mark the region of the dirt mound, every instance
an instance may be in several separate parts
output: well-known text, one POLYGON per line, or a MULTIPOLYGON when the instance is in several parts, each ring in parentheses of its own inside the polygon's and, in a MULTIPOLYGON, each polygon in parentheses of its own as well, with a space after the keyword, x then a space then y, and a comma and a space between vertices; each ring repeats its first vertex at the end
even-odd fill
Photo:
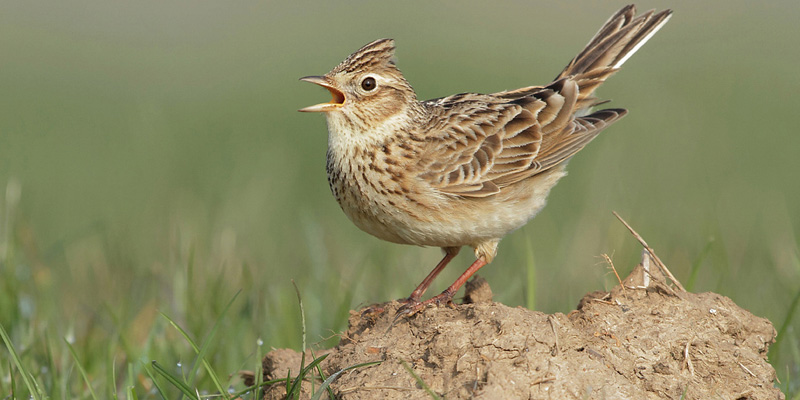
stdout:
MULTIPOLYGON (((766 360, 767 351, 776 334, 770 322, 741 309, 728 298, 714 293, 693 294, 676 290, 666 284, 661 274, 645 273, 641 263, 625 281, 610 292, 596 292, 584 297, 576 310, 566 315, 558 313, 551 315, 491 302, 488 285, 473 284, 466 295, 474 302, 451 308, 430 308, 392 325, 398 303, 384 303, 382 312, 352 311, 349 328, 321 366, 328 375, 355 364, 372 361, 383 361, 377 365, 353 369, 342 374, 332 386, 334 395, 341 399, 432 399, 430 391, 443 398, 511 399, 680 399, 784 399, 783 394, 773 386, 775 371, 766 360)), ((299 371, 299 353, 288 350, 275 350, 264 359, 265 379, 285 378, 288 370, 299 371)), ((283 398, 287 391, 281 384, 267 389, 265 399, 283 398)))

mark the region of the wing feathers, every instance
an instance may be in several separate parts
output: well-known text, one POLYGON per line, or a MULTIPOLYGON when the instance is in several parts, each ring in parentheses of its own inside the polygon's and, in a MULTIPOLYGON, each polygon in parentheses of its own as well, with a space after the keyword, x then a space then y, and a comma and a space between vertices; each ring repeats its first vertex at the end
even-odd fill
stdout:
POLYGON ((548 169, 566 160, 579 151, 609 125, 619 119, 628 112, 623 109, 605 109, 584 117, 580 117, 571 121, 569 128, 561 132, 560 137, 553 140, 549 143, 543 144, 539 157, 537 157, 538 168, 537 173, 548 169))
POLYGON ((432 119, 449 121, 434 137, 429 137, 428 147, 418 167, 421 172, 418 176, 442 192, 467 197, 485 197, 497 193, 504 187, 537 174, 563 162, 581 149, 606 127, 625 114, 625 110, 619 109, 602 110, 584 117, 575 118, 574 113, 579 96, 578 83, 570 79, 563 79, 528 96, 511 101, 488 95, 459 95, 459 101, 450 102, 447 98, 437 100, 437 105, 447 103, 448 107, 435 108, 446 115, 433 115, 432 119))
POLYGON ((590 108, 602 103, 593 96, 593 92, 666 23, 672 13, 669 9, 655 14, 652 10, 635 18, 635 8, 631 5, 623 8, 612 16, 562 72, 554 82, 544 87, 533 86, 487 95, 464 93, 422 103, 429 111, 429 120, 423 129, 424 143, 419 151, 420 161, 413 169, 418 177, 443 193, 469 197, 486 197, 497 193, 505 187, 534 176, 566 161, 590 142, 604 129, 628 113, 623 109, 605 109, 581 117, 590 108))
MULTIPOLYGON (((572 117, 574 113, 574 108, 578 98, 578 86, 575 81, 564 79, 553 84, 554 88, 561 88, 558 92, 553 91, 552 94, 543 99, 547 104, 545 108, 541 110, 538 116, 539 122, 542 127, 542 133, 546 135, 553 132, 561 130, 572 117)), ((539 98, 536 94, 532 96, 539 98)))

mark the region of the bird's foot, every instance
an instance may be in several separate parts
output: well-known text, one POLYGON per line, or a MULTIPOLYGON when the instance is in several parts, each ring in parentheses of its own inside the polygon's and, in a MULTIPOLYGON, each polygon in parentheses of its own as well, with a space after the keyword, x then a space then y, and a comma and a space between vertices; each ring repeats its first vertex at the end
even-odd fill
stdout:
POLYGON ((437 307, 446 306, 451 308, 455 308, 455 304, 452 300, 454 296, 454 292, 446 290, 440 294, 429 299, 421 303, 423 309, 426 305, 436 305, 437 307))
POLYGON ((419 312, 430 305, 434 305, 438 307, 447 306, 455 308, 455 304, 452 302, 453 294, 448 291, 445 291, 440 294, 424 301, 420 301, 416 299, 409 298, 399 301, 405 303, 397 310, 395 318, 392 324, 393 325, 401 319, 409 317, 419 312))

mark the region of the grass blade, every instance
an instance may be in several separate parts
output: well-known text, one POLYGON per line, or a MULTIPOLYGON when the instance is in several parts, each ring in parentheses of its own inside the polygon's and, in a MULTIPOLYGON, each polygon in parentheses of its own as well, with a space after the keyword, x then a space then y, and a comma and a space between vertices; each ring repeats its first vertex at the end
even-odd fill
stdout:
POLYGON ((160 314, 181 334, 194 350, 197 356, 189 373, 190 379, 190 386, 194 386, 196 378, 196 373, 201 363, 216 387, 220 394, 226 393, 222 386, 220 379, 206 359, 205 356, 208 350, 224 316, 241 292, 239 290, 228 303, 220 314, 213 326, 199 348, 190 335, 168 316, 162 312, 160 314))
POLYGON ((128 362, 127 367, 126 394, 128 400, 138 400, 138 395, 135 388, 135 377, 132 364, 128 362))
MULTIPOLYGON (((357 368, 365 367, 382 363, 382 361, 376 361, 374 362, 370 362, 358 364, 351 366, 345 368, 333 374, 324 381, 317 392, 313 396, 310 400, 319 400, 326 389, 329 391, 329 396, 333 399, 332 392, 329 387, 341 374, 349 370, 357 368)), ((415 375, 414 375, 416 379, 420 379, 415 375)), ((435 394, 431 394, 436 398, 435 394)))
MULTIPOLYGON (((190 398, 196 397, 196 395, 182 380, 170 373, 162 366, 156 361, 152 361, 151 364, 154 370, 182 392, 186 396, 190 398)), ((155 382, 155 379, 152 380, 155 382)))
MULTIPOLYGON (((59 370, 55 362, 55 358, 53 354, 53 348, 56 348, 55 344, 51 341, 49 331, 48 329, 45 329, 44 334, 44 339, 46 354, 47 364, 49 371, 57 371, 59 370)), ((55 398, 65 398, 64 394, 60 391, 60 386, 58 383, 58 377, 54 374, 47 374, 51 376, 51 382, 49 395, 55 398)))
MULTIPOLYGON (((325 387, 321 386, 319 390, 321 391, 321 390, 325 389, 327 390, 329 395, 329 399, 334 399, 335 397, 333 392, 329 385, 325 387)), ((318 373, 320 377, 323 381, 323 382, 328 379, 327 378, 319 365, 316 365, 317 373, 318 373)), ((316 360, 316 357, 313 350, 311 350, 311 354, 316 360)))
MULTIPOLYGON (((118 400, 116 385, 117 380, 116 373, 116 367, 115 358, 111 356, 110 364, 111 364, 109 380, 106 386, 111 395, 110 397, 114 400, 118 400)), ((110 355, 113 351, 113 348, 109 348, 110 355)))
POLYGON ((301 324, 301 332, 302 342, 301 357, 300 372, 290 388, 287 384, 287 399, 290 395, 295 398, 299 398, 302 380, 305 378, 305 372, 307 371, 305 367, 305 359, 307 344, 306 326, 305 317, 305 312, 300 292, 295 281, 291 280, 296 293, 300 310, 301 324))
POLYGON ((72 356, 79 371, 90 392, 92 399, 97 400, 97 397, 93 389, 90 381, 87 375, 85 370, 81 364, 79 359, 73 347, 65 337, 63 342, 65 342, 69 351, 72 356))
POLYGON ((433 399, 438 400, 442 400, 441 397, 436 394, 413 370, 405 361, 401 361, 404 368, 413 376, 416 381, 433 399))
MULTIPOLYGON (((0 325, 0 336, 5 344, 11 356, 14 363, 19 371, 30 394, 35 400, 38 400, 42 398, 39 392, 34 390, 36 388, 31 380, 30 381, 29 375, 23 366, 21 361, 11 342, 10 338, 2 325, 0 325)), ((12 385, 13 383, 13 375, 12 377, 12 385)), ((11 368, 9 371, 11 375, 11 368)))
POLYGON ((308 373, 320 364, 330 354, 326 354, 314 360, 307 366, 301 369, 296 378, 292 382, 291 388, 287 392, 287 398, 291 397, 299 398, 300 391, 302 387, 301 386, 302 381, 303 381, 308 373))
POLYGON ((197 355, 197 360, 194 364, 191 371, 192 386, 196 379, 196 372, 201 362, 221 395, 227 393, 223 388, 220 379, 211 366, 205 358, 210 348, 214 338, 221 325, 222 320, 230 308, 241 292, 241 290, 235 294, 222 311, 204 340, 197 355))
POLYGON ((156 379, 151 370, 147 366, 147 365, 142 362, 142 368, 146 373, 148 375, 159 394, 162 399, 166 399, 167 398, 166 393, 166 391, 164 390, 156 379))
POLYGON ((291 396, 299 400, 299 396, 301 389, 301 384, 305 377, 307 370, 305 367, 305 353, 302 353, 301 358, 300 372, 296 378, 292 383, 291 387, 287 389, 287 396, 291 396))
POLYGON ((286 390, 287 393, 285 397, 286 399, 290 399, 290 393, 291 395, 290 388, 290 383, 292 382, 291 377, 291 368, 290 368, 288 369, 287 370, 287 376, 285 380, 285 384, 286 390))
MULTIPOLYGON (((0 393, 9 393, 9 390, 6 389, 5 384, 5 378, 4 380, 5 373, 6 372, 1 369, 0 370, 0 393)), ((9 383, 12 380, 11 371, 13 371, 12 364, 11 366, 10 360, 8 364, 9 370, 9 383)))
POLYGON ((236 399, 251 391, 259 390, 264 387, 273 385, 277 383, 285 382, 288 380, 285 378, 278 378, 280 379, 275 379, 267 381, 261 382, 258 386, 254 385, 233 393, 231 395, 232 398, 236 399))
POLYGON ((306 338, 306 332, 305 313, 303 304, 300 292, 294 280, 291 280, 292 283, 296 292, 297 297, 300 309, 301 322, 302 332, 302 354, 304 355, 306 351, 306 345, 307 347, 306 338))
POLYGON ((771 346, 768 355, 768 359, 774 362, 780 345, 784 337, 787 330, 790 325, 797 307, 800 302, 800 290, 798 290, 795 295, 792 301, 782 324, 779 330, 778 330, 775 343, 771 346))
POLYGON ((35 389, 38 394, 39 397, 43 399, 49 399, 49 397, 42 388, 39 383, 32 374, 29 373, 29 378, 30 380, 33 384, 35 389))
POLYGON ((12 365, 10 360, 9 362, 9 375, 11 390, 11 397, 12 399, 17 398, 16 381, 14 378, 13 374, 13 370, 12 365))
POLYGON ((126 391, 127 399, 130 400, 138 400, 138 396, 137 394, 134 386, 128 386, 126 391))
POLYGON ((256 351, 257 357, 257 365, 255 369, 254 394, 253 398, 256 399, 260 397, 260 391, 259 389, 262 383, 263 375, 263 363, 262 348, 263 342, 260 336, 257 340, 257 347, 256 351))

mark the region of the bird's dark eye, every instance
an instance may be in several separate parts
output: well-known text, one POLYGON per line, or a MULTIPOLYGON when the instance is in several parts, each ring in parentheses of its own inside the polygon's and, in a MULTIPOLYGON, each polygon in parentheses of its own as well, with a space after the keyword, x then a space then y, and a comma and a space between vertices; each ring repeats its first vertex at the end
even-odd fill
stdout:
POLYGON ((367 77, 362 81, 361 86, 365 91, 371 91, 375 89, 377 85, 375 79, 371 77, 367 77))

